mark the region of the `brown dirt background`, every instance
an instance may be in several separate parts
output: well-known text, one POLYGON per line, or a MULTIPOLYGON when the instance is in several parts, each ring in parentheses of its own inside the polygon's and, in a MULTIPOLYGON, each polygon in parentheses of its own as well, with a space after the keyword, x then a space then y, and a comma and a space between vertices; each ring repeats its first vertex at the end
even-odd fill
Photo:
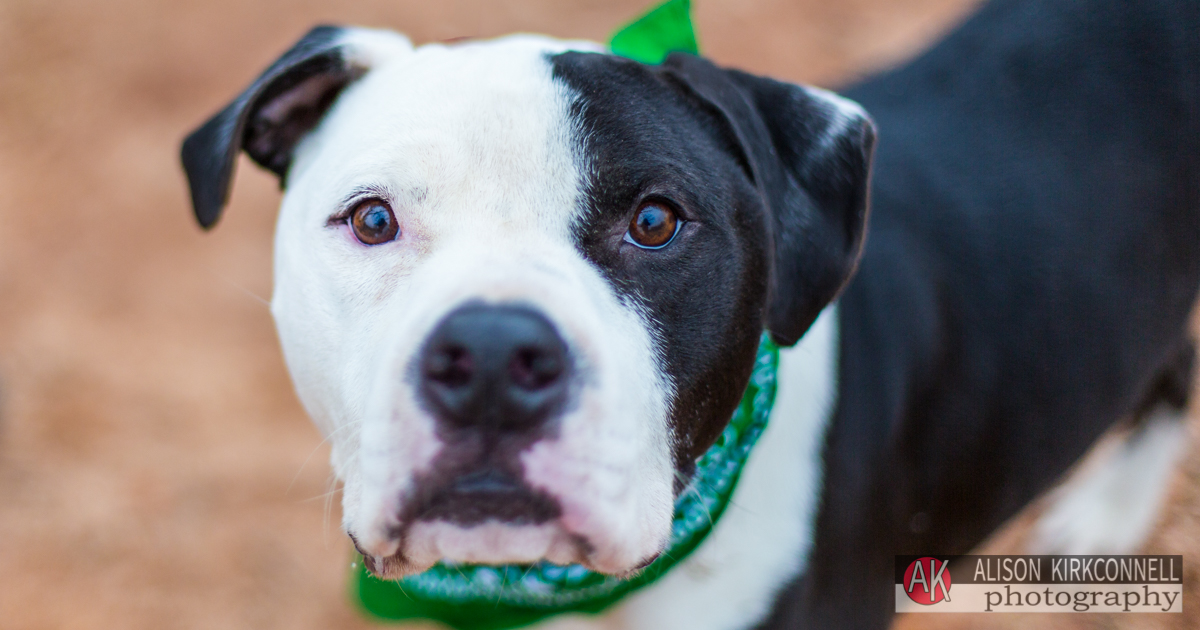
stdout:
MULTIPOLYGON (((291 393, 264 299, 270 295, 270 238, 279 195, 274 180, 242 159, 231 206, 218 230, 204 235, 193 223, 176 155, 181 136, 222 105, 314 22, 338 22, 397 28, 418 42, 521 31, 598 39, 648 5, 645 0, 557 2, 549 0, 305 1, 0 0, 0 629, 366 628, 344 595, 349 546, 340 533, 324 447, 291 393)), ((977 0, 697 0, 698 32, 708 55, 723 63, 787 79, 831 86, 909 56, 961 18, 977 0)), ((1167 519, 1157 539, 1164 550, 1191 545, 1198 518, 1192 502, 1167 519)), ((1200 464, 1179 481, 1180 492, 1191 497, 1200 478, 1200 464)))

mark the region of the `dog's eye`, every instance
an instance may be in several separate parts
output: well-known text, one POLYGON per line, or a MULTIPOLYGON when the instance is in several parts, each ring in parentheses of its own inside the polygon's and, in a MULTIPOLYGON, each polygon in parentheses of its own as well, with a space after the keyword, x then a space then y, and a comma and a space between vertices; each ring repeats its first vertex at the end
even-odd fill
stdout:
POLYGON ((377 199, 368 199, 358 203, 349 214, 349 222, 357 239, 365 245, 376 245, 395 240, 399 231, 399 224, 390 206, 384 201, 377 199))
POLYGON ((674 210, 664 203, 655 201, 647 201, 642 204, 631 222, 625 237, 626 241, 645 249, 658 249, 666 246, 673 238, 682 224, 674 210))

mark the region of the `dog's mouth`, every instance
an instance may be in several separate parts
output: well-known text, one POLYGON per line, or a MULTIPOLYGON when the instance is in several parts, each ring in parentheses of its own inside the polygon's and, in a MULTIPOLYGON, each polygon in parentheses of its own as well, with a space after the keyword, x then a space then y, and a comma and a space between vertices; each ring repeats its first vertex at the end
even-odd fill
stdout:
MULTIPOLYGON (((529 530, 522 533, 503 523, 488 521, 477 526, 462 529, 460 536, 472 538, 492 547, 482 553, 467 551, 454 559, 443 557, 433 562, 429 562, 430 553, 418 558, 401 544, 399 550, 388 556, 373 556, 364 550, 354 535, 349 535, 356 549, 363 557, 365 568, 376 577, 387 579, 398 579, 428 570, 436 563, 472 565, 499 565, 506 564, 531 565, 543 561, 562 566, 578 564, 590 570, 623 578, 634 576, 658 559, 662 553, 655 553, 630 569, 617 572, 597 565, 590 559, 595 550, 585 537, 569 533, 556 523, 548 523, 537 526, 520 526, 529 530), (517 539, 517 544, 503 545, 506 532, 510 540, 517 539), (521 545, 519 539, 532 540, 533 545, 521 545), (531 547, 542 547, 543 551, 527 551, 531 547), (499 545, 490 544, 498 541, 503 543, 499 545), (545 542, 538 545, 538 538, 545 542)), ((412 529, 420 531, 422 524, 430 525, 433 530, 446 526, 444 522, 423 521, 412 529)), ((431 532, 421 532, 428 536, 431 532)))
POLYGON ((469 527, 492 521, 514 525, 540 525, 561 516, 561 509, 557 501, 543 493, 533 490, 510 473, 495 467, 484 467, 459 476, 446 483, 418 493, 407 501, 408 507, 402 521, 406 525, 422 522, 444 522, 469 527))
POLYGON ((496 467, 486 466, 455 476, 444 482, 419 484, 405 499, 398 523, 388 529, 389 548, 396 550, 388 555, 373 555, 352 535, 356 548, 363 556, 367 570, 380 577, 392 579, 425 571, 437 563, 486 564, 533 564, 542 560, 561 565, 578 563, 588 567, 594 550, 587 538, 569 531, 561 521, 562 509, 558 501, 545 493, 533 489, 509 472, 496 467))

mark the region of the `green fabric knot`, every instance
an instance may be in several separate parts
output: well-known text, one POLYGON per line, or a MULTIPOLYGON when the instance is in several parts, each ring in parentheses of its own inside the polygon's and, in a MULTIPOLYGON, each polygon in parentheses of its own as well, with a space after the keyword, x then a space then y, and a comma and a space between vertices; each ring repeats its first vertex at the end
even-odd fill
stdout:
POLYGON ((613 53, 630 58, 643 63, 652 64, 661 63, 669 53, 679 51, 698 55, 699 50, 690 16, 690 0, 669 0, 618 31, 610 39, 610 48, 613 53))

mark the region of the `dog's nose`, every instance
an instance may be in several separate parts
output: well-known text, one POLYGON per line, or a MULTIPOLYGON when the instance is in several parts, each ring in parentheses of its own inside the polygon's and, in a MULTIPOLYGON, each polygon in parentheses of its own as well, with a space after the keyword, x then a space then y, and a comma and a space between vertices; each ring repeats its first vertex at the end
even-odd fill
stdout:
POLYGON ((567 398, 570 360, 566 344, 546 317, 536 310, 525 306, 468 304, 450 313, 433 330, 421 354, 419 372, 419 389, 438 418, 456 427, 511 432, 525 431, 542 426, 561 409, 567 398))

